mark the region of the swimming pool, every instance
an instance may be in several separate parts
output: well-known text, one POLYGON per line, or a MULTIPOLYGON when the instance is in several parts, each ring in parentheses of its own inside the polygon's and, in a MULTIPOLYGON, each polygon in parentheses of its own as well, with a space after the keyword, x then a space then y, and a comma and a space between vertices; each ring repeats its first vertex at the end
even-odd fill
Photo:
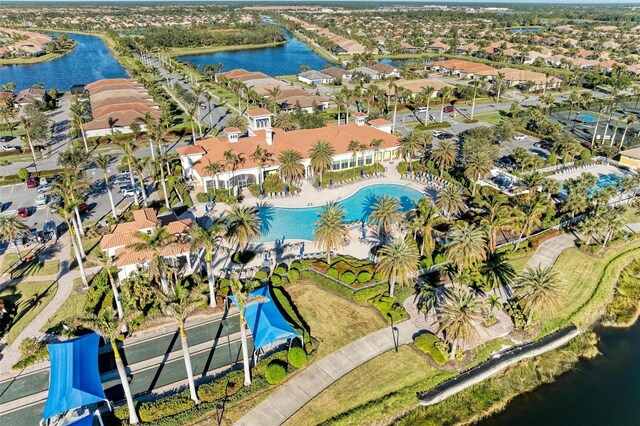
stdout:
MULTIPOLYGON (((262 221, 260 242, 272 242, 278 240, 313 240, 314 224, 323 205, 313 207, 295 208, 287 208, 268 206, 258 206, 259 217, 262 221)), ((360 189, 352 195, 338 202, 346 211, 346 219, 348 223, 368 220, 372 207, 380 196, 388 195, 399 199, 402 210, 406 211, 414 207, 414 203, 424 196, 421 192, 406 186, 391 184, 375 184, 360 189)))
MULTIPOLYGON (((614 173, 599 175, 596 182, 594 186, 589 189, 589 196, 593 196, 600 190, 606 187, 610 186, 617 187, 619 183, 624 176, 614 173)), ((563 187, 560 192, 560 196, 567 197, 567 190, 563 187)))

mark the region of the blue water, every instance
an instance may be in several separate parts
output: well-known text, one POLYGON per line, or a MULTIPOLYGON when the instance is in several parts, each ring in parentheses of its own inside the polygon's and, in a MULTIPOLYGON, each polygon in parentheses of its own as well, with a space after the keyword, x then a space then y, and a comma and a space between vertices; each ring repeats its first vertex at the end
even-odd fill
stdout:
POLYGON ((295 38, 290 32, 284 30, 287 43, 279 46, 251 49, 182 56, 176 59, 183 61, 188 61, 197 65, 200 70, 203 65, 222 63, 224 67, 223 71, 241 68, 250 71, 259 71, 271 76, 296 74, 300 72, 300 65, 306 65, 312 69, 321 70, 329 62, 314 52, 304 43, 295 38))
MULTIPOLYGON (((610 186, 617 187, 620 181, 624 177, 618 174, 612 173, 611 174, 603 175, 598 176, 597 180, 595 184, 589 191, 589 196, 593 196, 600 190, 606 187, 610 186)), ((562 196, 566 197, 567 193, 566 189, 562 188, 560 192, 562 196)))
POLYGON ((8 65, 0 66, 0 83, 12 82, 16 83, 17 91, 30 87, 34 84, 44 83, 46 89, 55 88, 62 91, 68 91, 73 84, 86 84, 103 78, 118 78, 127 77, 126 71, 110 53, 108 49, 99 37, 85 35, 69 34, 70 38, 79 42, 74 51, 58 59, 43 63, 24 65, 8 65))
MULTIPOLYGON (((259 215, 262 222, 260 242, 272 242, 276 240, 287 240, 292 239, 313 240, 314 225, 323 206, 300 208, 286 208, 267 206, 260 206, 259 215)), ((349 223, 363 221, 368 221, 372 206, 376 203, 378 197, 388 195, 399 199, 402 210, 406 211, 414 208, 414 204, 425 195, 418 191, 405 186, 388 184, 366 186, 347 198, 337 203, 346 210, 346 221, 349 223)))
POLYGON ((513 28, 509 31, 512 33, 537 33, 542 31, 542 28, 530 27, 527 27, 523 28, 513 28))

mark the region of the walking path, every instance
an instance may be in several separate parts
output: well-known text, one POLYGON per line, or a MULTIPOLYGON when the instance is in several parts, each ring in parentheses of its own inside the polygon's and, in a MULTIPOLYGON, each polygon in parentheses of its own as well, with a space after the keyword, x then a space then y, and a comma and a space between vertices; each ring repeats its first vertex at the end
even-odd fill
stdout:
POLYGON ((550 239, 541 244, 533 255, 529 260, 526 266, 530 268, 541 267, 552 267, 562 252, 567 249, 575 246, 576 236, 572 233, 566 233, 550 239))
MULTIPOLYGON (((306 368, 284 384, 274 393, 239 420, 236 424, 246 426, 263 425, 261 426, 280 425, 294 414, 313 398, 341 377, 368 361, 394 348, 394 342, 390 329, 386 328, 370 334, 350 344, 327 356, 318 362, 306 368)), ((397 325, 397 346, 411 342, 414 334, 419 331, 410 320, 397 325)))

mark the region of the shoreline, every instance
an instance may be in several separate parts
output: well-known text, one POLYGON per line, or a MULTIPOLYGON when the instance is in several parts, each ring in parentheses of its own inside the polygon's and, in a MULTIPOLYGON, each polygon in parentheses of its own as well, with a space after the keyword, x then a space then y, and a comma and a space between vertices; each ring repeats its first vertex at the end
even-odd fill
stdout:
POLYGON ((295 31, 290 31, 291 34, 298 40, 306 45, 310 49, 315 53, 322 57, 324 59, 328 61, 333 64, 339 65, 343 64, 342 60, 337 56, 333 56, 327 52, 323 49, 317 46, 310 42, 308 38, 305 40, 302 35, 295 31))
POLYGON ((27 58, 22 58, 0 59, 0 67, 5 66, 11 66, 32 65, 54 61, 63 57, 70 53, 74 52, 78 44, 77 40, 72 40, 72 45, 67 51, 60 53, 48 53, 40 56, 27 58))
POLYGON ((200 55, 216 53, 229 51, 257 49, 281 46, 287 43, 286 39, 285 41, 260 44, 236 45, 210 46, 187 48, 175 48, 169 49, 166 53, 173 58, 178 58, 182 56, 200 55))

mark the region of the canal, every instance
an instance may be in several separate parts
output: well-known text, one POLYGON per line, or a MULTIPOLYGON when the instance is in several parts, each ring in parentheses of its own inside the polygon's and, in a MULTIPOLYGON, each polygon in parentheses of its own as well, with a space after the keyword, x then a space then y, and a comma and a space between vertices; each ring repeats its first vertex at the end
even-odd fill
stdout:
POLYGON ((68 91, 73 84, 86 84, 101 79, 127 77, 126 71, 111 54, 101 38, 95 36, 74 34, 69 34, 70 38, 78 42, 74 51, 64 56, 52 61, 34 64, 16 65, 6 65, 0 66, 0 84, 15 82, 17 91, 30 87, 35 84, 44 83, 45 89, 55 88, 61 91, 68 91))
POLYGON ((553 383, 542 386, 530 393, 518 397, 511 402, 504 411, 479 423, 482 426, 528 426, 551 425, 576 426, 623 426, 640 424, 640 410, 637 405, 640 400, 640 369, 636 366, 640 358, 640 325, 636 324, 628 329, 598 328, 596 332, 600 339, 598 347, 602 355, 590 360, 580 360, 574 370, 561 376, 553 383))
POLYGON ((278 46, 258 48, 254 49, 238 50, 182 56, 177 59, 183 62, 191 62, 200 68, 205 65, 222 63, 224 67, 223 71, 241 68, 250 71, 258 71, 271 76, 296 74, 300 72, 300 66, 304 65, 316 70, 321 70, 330 62, 318 55, 308 46, 296 38, 288 31, 283 28, 288 43, 278 46))

